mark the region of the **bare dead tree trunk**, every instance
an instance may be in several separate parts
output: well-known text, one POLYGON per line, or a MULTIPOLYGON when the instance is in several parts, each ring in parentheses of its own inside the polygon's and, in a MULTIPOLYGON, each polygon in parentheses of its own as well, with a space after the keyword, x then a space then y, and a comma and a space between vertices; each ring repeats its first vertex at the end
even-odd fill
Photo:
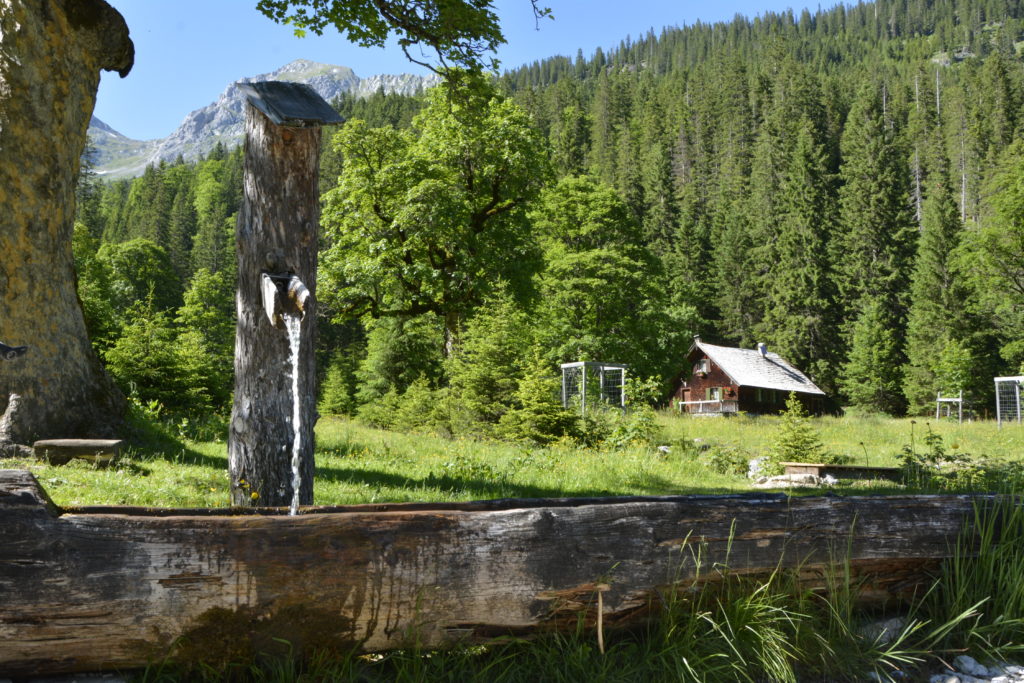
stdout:
POLYGON ((243 201, 236 227, 238 263, 237 326, 235 356, 235 393, 229 437, 229 460, 233 505, 287 506, 293 497, 292 448, 296 434, 301 440, 300 503, 313 503, 313 427, 316 421, 314 352, 316 333, 315 291, 319 220, 318 173, 321 129, 277 125, 250 104, 246 109, 246 139, 243 201), (299 355, 299 391, 301 426, 293 431, 292 366, 287 332, 274 326, 264 311, 261 282, 262 274, 295 275, 313 295, 307 301, 301 323, 301 343, 299 355))
POLYGON ((121 426, 125 404, 123 396, 103 370, 90 345, 77 293, 71 245, 75 207, 74 189, 101 70, 115 70, 125 77, 133 64, 134 49, 122 16, 103 0, 0 0, 0 341, 30 347, 24 356, 3 363, 0 373, 0 455, 44 437, 104 436, 121 426))

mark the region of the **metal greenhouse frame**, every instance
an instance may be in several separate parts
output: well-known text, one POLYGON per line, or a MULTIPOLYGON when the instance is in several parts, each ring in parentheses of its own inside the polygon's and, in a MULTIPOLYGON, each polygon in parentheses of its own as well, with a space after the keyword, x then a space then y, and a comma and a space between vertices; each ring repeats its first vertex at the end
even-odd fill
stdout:
POLYGON ((998 377, 994 378, 995 386, 997 421, 1000 429, 1004 421, 1016 421, 1019 425, 1022 421, 1021 408, 1021 385, 1024 381, 1024 376, 1015 376, 1011 377, 998 377))
POLYGON ((586 413, 588 404, 592 407, 602 404, 615 406, 624 410, 626 403, 626 383, 627 365, 592 361, 580 361, 561 364, 562 378, 562 405, 567 408, 578 398, 582 415, 586 413))

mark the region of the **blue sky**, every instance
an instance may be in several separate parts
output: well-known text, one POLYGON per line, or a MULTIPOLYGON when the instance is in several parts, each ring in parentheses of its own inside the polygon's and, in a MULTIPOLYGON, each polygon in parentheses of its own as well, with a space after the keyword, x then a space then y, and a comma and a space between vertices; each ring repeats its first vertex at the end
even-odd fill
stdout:
MULTIPOLYGON (((136 49, 135 67, 123 81, 115 73, 103 72, 95 115, 120 132, 136 140, 163 137, 172 132, 189 112, 209 104, 234 80, 271 71, 297 58, 347 66, 363 77, 381 73, 425 73, 424 69, 408 62, 399 48, 365 49, 351 45, 333 30, 321 37, 296 38, 290 27, 278 25, 255 10, 256 0, 109 0, 126 18, 136 49)), ((731 19, 737 13, 751 16, 792 7, 798 14, 805 6, 816 9, 819 4, 786 2, 782 0, 728 0, 697 2, 678 0, 542 0, 539 4, 551 7, 556 20, 543 20, 537 30, 528 0, 496 0, 507 42, 497 54, 505 69, 557 54, 574 56, 579 48, 588 56, 598 47, 612 48, 628 35, 635 37, 663 27, 731 19)))

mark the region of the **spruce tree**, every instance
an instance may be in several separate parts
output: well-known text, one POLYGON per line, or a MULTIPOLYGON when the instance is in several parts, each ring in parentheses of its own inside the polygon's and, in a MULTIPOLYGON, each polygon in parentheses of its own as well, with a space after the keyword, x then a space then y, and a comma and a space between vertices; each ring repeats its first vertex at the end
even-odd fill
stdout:
POLYGON ((170 215, 168 253, 174 268, 182 282, 187 282, 191 277, 193 272, 191 255, 197 223, 193 194, 190 182, 184 182, 179 187, 174 197, 170 215))
POLYGON ((782 356, 812 376, 830 394, 836 388, 839 339, 838 318, 828 250, 835 218, 835 204, 823 149, 815 139, 815 126, 809 118, 804 117, 800 123, 795 143, 780 182, 778 201, 778 232, 773 247, 774 258, 768 266, 765 290, 765 319, 759 330, 759 337, 775 348, 782 356))
POLYGON ((467 323, 456 352, 447 358, 445 364, 450 386, 452 405, 452 424, 457 431, 488 433, 513 404, 515 392, 522 374, 530 344, 528 320, 525 313, 516 303, 506 286, 501 288, 482 305, 467 323))
POLYGON ((864 299, 884 300, 893 306, 891 313, 898 323, 905 314, 908 282, 916 235, 910 200, 909 172, 893 119, 883 103, 884 84, 870 83, 862 88, 850 111, 841 141, 842 163, 840 171, 840 231, 833 259, 840 264, 838 279, 840 291, 855 318, 864 308, 864 299))
POLYGON ((224 270, 234 274, 234 223, 231 218, 231 207, 229 203, 229 191, 222 179, 224 174, 224 162, 219 160, 209 160, 199 165, 194 187, 194 203, 197 225, 192 247, 191 263, 193 271, 205 268, 213 274, 224 270))
POLYGON ((850 112, 841 142, 840 232, 832 258, 839 264, 837 280, 847 313, 846 344, 850 351, 840 384, 855 406, 896 414, 902 413, 905 406, 902 390, 902 371, 905 361, 904 334, 908 297, 908 281, 917 232, 910 197, 910 175, 904 152, 899 143, 891 102, 884 84, 871 83, 862 88, 850 112))
POLYGON ((810 417, 799 398, 792 391, 788 397, 773 444, 769 452, 769 460, 765 468, 766 474, 774 475, 783 473, 781 462, 825 463, 831 460, 817 431, 809 422, 810 417))
POLYGON ((849 358, 842 370, 841 388, 852 406, 862 410, 898 415, 904 412, 906 403, 902 392, 903 378, 903 357, 898 326, 892 316, 893 304, 884 300, 866 299, 862 309, 854 324, 851 337, 849 358))
POLYGON ((970 341, 975 325, 968 311, 969 297, 968 289, 956 267, 954 255, 960 243, 963 229, 953 189, 948 178, 948 160, 938 143, 933 148, 933 162, 928 178, 922 210, 922 231, 919 239, 911 287, 911 300, 907 328, 907 363, 905 374, 904 391, 911 411, 920 414, 932 411, 936 392, 955 393, 960 390, 970 390, 970 386, 944 386, 940 381, 939 370, 946 348, 951 344, 962 347, 970 341))
POLYGON ((545 361, 539 348, 535 348, 531 360, 527 365, 515 391, 511 408, 501 416, 497 430, 498 434, 504 438, 544 445, 561 437, 572 435, 577 429, 577 416, 563 407, 559 399, 560 379, 549 362, 545 361))

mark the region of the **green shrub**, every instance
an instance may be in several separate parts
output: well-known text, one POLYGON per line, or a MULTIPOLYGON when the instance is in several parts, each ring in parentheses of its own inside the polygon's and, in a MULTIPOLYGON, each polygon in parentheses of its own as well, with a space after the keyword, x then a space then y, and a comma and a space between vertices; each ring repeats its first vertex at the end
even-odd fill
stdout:
POLYGON ((398 399, 396 405, 396 410, 392 423, 392 428, 401 431, 427 431, 443 433, 450 433, 447 411, 447 389, 432 389, 426 377, 420 377, 412 383, 398 399))
POLYGON ((614 426, 605 441, 607 445, 620 449, 636 445, 655 446, 661 433, 654 410, 647 404, 619 416, 614 422, 614 426))
POLYGON ((925 424, 926 434, 922 437, 923 447, 919 450, 913 433, 915 421, 911 421, 911 443, 903 446, 898 457, 904 481, 907 485, 923 489, 953 491, 997 491, 1018 490, 1024 487, 1024 463, 985 457, 976 458, 955 448, 947 449, 941 436, 932 430, 929 424, 925 424))
POLYGON ((747 474, 749 467, 749 462, 752 457, 750 452, 738 446, 731 444, 713 444, 709 450, 704 453, 704 462, 714 471, 721 474, 743 476, 747 474))
POLYGON ((399 396, 396 389, 392 388, 378 398, 368 402, 359 407, 357 415, 360 420, 370 426, 387 429, 393 426, 399 405, 399 396))

